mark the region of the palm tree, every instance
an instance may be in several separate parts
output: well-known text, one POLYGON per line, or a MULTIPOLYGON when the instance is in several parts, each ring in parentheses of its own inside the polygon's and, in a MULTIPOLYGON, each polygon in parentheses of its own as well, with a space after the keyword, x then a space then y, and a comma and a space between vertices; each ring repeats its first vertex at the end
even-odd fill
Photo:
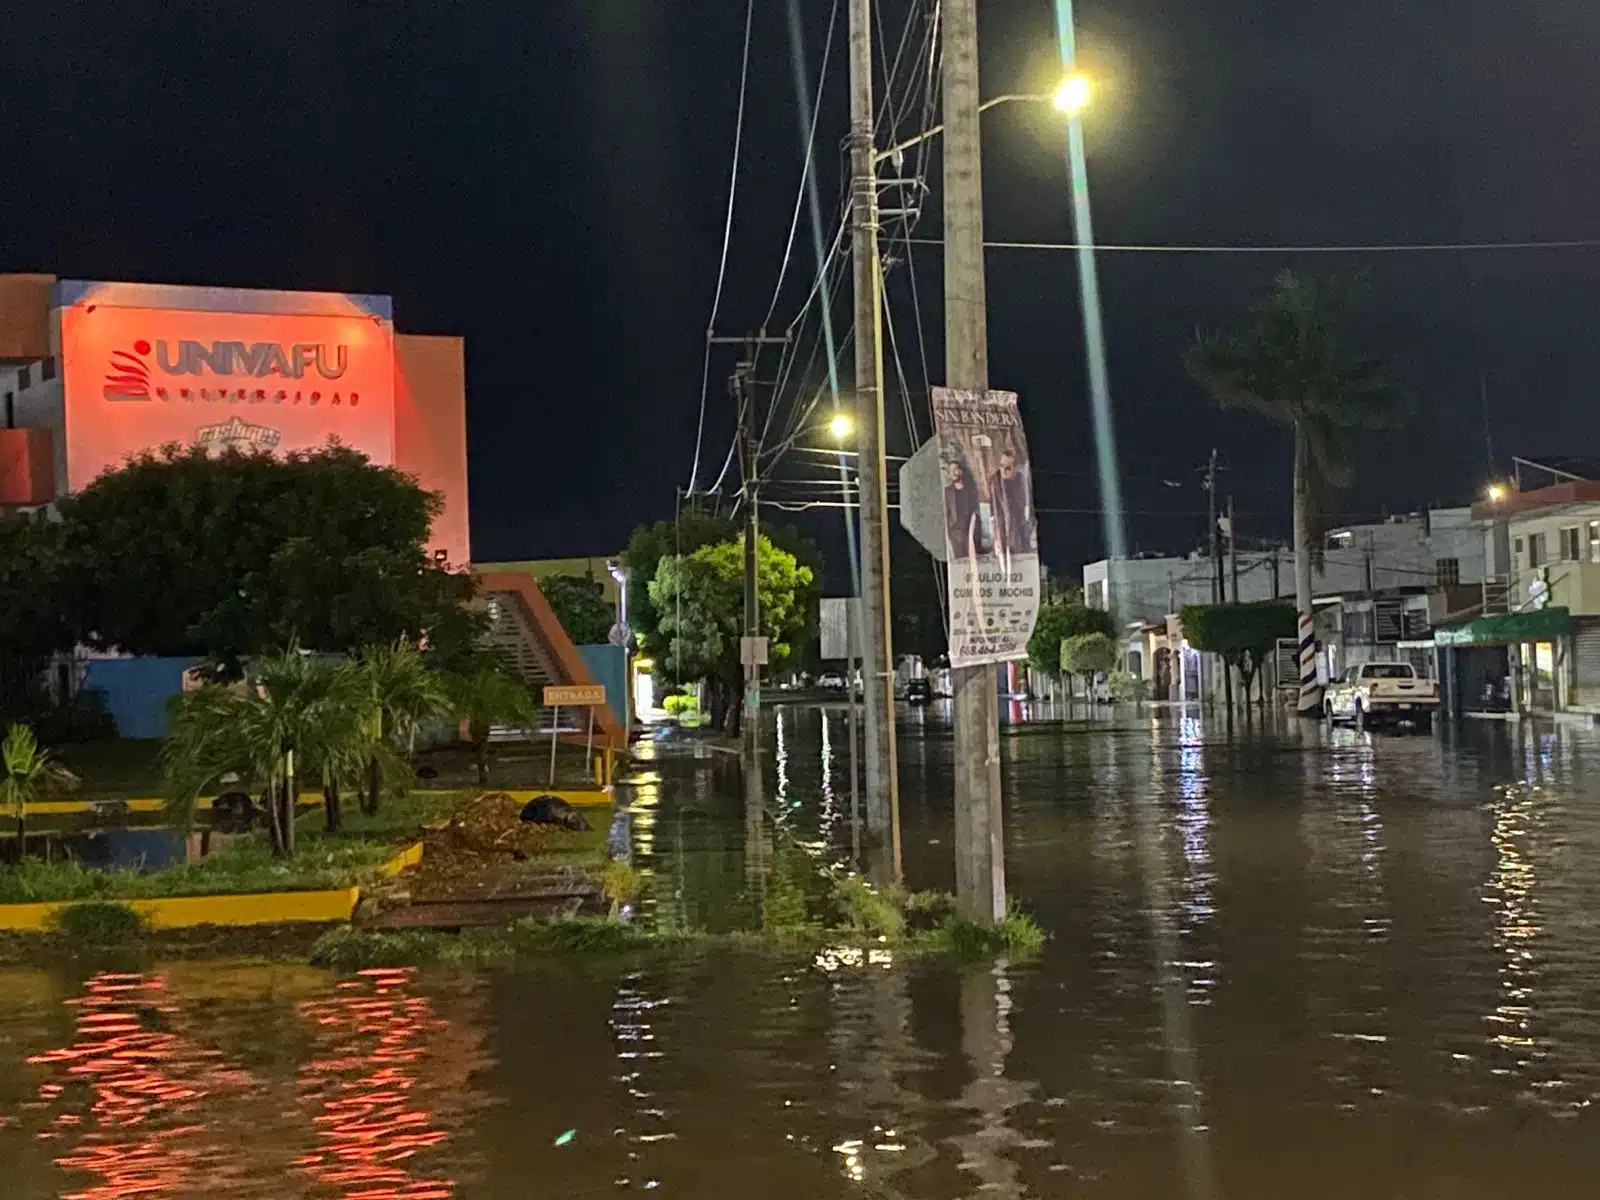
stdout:
POLYGON ((467 724, 469 739, 474 748, 479 785, 489 784, 488 743, 491 727, 495 725, 531 726, 537 719, 538 707, 530 691, 520 678, 494 659, 485 657, 464 672, 450 675, 447 680, 452 709, 467 724))
MULTIPOLYGON (((1312 569, 1327 492, 1350 482, 1352 437, 1356 430, 1388 428, 1403 421, 1409 406, 1376 361, 1347 354, 1342 340, 1354 290, 1348 282, 1318 282, 1286 271, 1277 276, 1270 292, 1253 307, 1244 327, 1230 335, 1198 333, 1186 355, 1186 371, 1224 408, 1252 411, 1293 431, 1292 487, 1297 606, 1303 629, 1312 617, 1312 569)), ((1320 689, 1313 685, 1301 687, 1299 712, 1320 713, 1320 689)))
POLYGON ((26 850, 26 825, 27 807, 50 792, 69 790, 77 785, 77 777, 55 760, 49 752, 40 748, 33 730, 28 725, 16 723, 9 726, 6 736, 0 744, 0 804, 13 806, 16 814, 20 861, 26 850))
MULTIPOLYGON (((442 677, 430 668, 416 647, 402 639, 393 644, 364 648, 356 661, 359 683, 368 696, 368 718, 378 741, 392 747, 403 744, 408 759, 414 749, 417 731, 426 721, 450 713, 450 699, 442 677)), ((382 756, 375 751, 367 763, 365 784, 361 794, 362 812, 375 813, 379 807, 383 779, 382 756)))
POLYGON ((209 686, 177 698, 164 753, 169 795, 176 807, 189 812, 201 791, 231 772, 261 789, 274 851, 285 856, 294 854, 298 788, 301 778, 319 779, 323 787, 329 831, 340 828, 340 784, 358 779, 374 754, 385 753, 367 718, 367 698, 358 671, 291 650, 256 662, 244 684, 233 688, 209 686))

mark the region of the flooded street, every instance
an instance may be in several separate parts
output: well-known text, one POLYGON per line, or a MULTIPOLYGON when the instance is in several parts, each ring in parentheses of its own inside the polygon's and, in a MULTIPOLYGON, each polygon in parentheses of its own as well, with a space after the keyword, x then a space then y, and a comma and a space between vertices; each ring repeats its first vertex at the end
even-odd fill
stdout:
MULTIPOLYGON (((724 1198, 1037 1196, 1395 1198, 1583 1195, 1600 1175, 1600 825, 1600 731, 1484 723, 1431 736, 1374 736, 1291 723, 1227 733, 1219 722, 1132 712, 1099 726, 1014 725, 1005 736, 1010 891, 1052 936, 1038 961, 967 968, 720 953, 630 964, 585 959, 484 976, 384 971, 344 980, 307 968, 184 962, 132 973, 0 969, 0 1153, 11 1198, 301 1197, 496 1200, 637 1193, 724 1198)), ((633 792, 635 863, 649 873, 643 918, 718 930, 752 923, 816 864, 850 851, 843 712, 780 709, 760 816, 746 810, 736 762, 726 756, 641 763, 633 792)), ((911 886, 951 888, 950 731, 938 712, 907 717, 901 733, 905 865, 911 886)))

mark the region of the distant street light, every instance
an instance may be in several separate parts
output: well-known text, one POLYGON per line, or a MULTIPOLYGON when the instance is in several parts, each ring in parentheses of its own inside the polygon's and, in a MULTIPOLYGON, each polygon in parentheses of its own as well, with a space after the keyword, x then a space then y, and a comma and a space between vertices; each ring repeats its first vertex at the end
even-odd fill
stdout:
POLYGON ((847 440, 854 434, 855 424, 853 417, 849 414, 841 411, 833 416, 828 424, 828 431, 835 441, 842 442, 847 440))
POLYGON ((1507 489, 1502 483, 1491 483, 1487 489, 1487 497, 1492 503, 1497 503, 1504 499, 1507 494, 1507 489))
POLYGON ((1066 77, 1057 88, 1052 99, 1055 108, 1060 112, 1072 118, 1078 118, 1089 107, 1093 97, 1094 84, 1090 76, 1080 72, 1073 72, 1066 77))

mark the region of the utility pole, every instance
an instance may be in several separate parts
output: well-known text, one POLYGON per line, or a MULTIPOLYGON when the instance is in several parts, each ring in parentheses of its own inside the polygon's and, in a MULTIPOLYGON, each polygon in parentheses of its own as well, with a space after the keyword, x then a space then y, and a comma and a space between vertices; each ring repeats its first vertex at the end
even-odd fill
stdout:
MULTIPOLYGON (((944 46, 942 93, 944 122, 944 278, 947 387, 982 391, 988 389, 987 324, 983 237, 978 45, 976 0, 944 0, 942 23, 944 46)), ((992 665, 953 670, 954 709, 956 878, 958 907, 968 918, 991 923, 1004 919, 1006 903, 999 750, 997 677, 992 665)))
POLYGON ((1212 449, 1207 470, 1206 488, 1208 495, 1208 525, 1209 529, 1208 552, 1212 568, 1212 604, 1221 604, 1224 598, 1222 562, 1220 556, 1220 542, 1216 497, 1217 451, 1212 449))
POLYGON ((744 674, 744 691, 742 724, 744 745, 753 758, 759 751, 761 672, 756 649, 760 632, 758 583, 759 495, 758 451, 753 410, 754 359, 738 364, 733 379, 738 408, 743 458, 743 502, 745 513, 744 548, 744 637, 741 649, 744 674))
POLYGON ((901 863, 889 587, 888 511, 885 451, 878 206, 874 140, 872 0, 849 0, 851 110, 851 213, 855 322, 855 371, 861 535, 862 661, 865 725, 866 812, 869 831, 887 840, 894 882, 901 879, 901 863))
POLYGON ((1239 592, 1239 570, 1234 503, 1233 496, 1229 496, 1227 506, 1228 536, 1228 553, 1231 575, 1231 602, 1237 605, 1240 601, 1239 592))

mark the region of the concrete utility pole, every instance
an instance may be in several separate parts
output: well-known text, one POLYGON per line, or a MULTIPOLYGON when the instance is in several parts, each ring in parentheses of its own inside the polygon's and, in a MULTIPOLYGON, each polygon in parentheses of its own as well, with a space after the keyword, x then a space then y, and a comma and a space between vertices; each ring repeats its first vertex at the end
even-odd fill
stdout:
POLYGON ((742 646, 744 689, 742 727, 744 745, 753 756, 759 749, 761 675, 758 655, 754 651, 760 632, 758 583, 759 495, 759 467, 754 415, 753 360, 738 364, 733 379, 738 408, 743 458, 743 502, 745 513, 744 546, 744 640, 742 646))
POLYGON ((897 762, 894 717, 893 666, 889 588, 888 516, 885 450, 877 180, 875 167, 871 0, 849 0, 851 106, 851 210, 855 321, 855 373, 861 538, 862 658, 865 728, 866 815, 869 831, 887 840, 895 882, 901 877, 897 762))
MULTIPOLYGON (((944 215, 944 272, 947 387, 982 391, 988 388, 986 292, 984 267, 978 45, 976 0, 943 0, 944 215)), ((999 750, 997 677, 993 666, 953 670, 955 719, 955 822, 957 901, 962 914, 978 921, 997 922, 1005 917, 1006 901, 999 750)))
POLYGON ((1212 449, 1207 470, 1206 489, 1208 493, 1208 524, 1209 528, 1208 553, 1212 567, 1212 604, 1220 604, 1224 601, 1222 564, 1219 551, 1221 539, 1217 516, 1216 489, 1217 451, 1212 449))
POLYGON ((1231 576, 1231 602, 1237 605, 1240 601, 1239 592, 1239 567, 1237 547, 1237 536, 1235 520, 1234 499, 1230 494, 1227 505, 1228 537, 1228 553, 1231 576))

